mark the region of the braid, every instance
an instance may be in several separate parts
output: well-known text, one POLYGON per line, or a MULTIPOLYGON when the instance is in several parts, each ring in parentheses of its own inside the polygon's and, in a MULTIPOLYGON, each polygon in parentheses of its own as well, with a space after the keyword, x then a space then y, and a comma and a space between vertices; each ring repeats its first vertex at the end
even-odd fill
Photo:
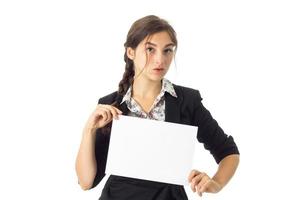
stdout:
POLYGON ((119 83, 119 87, 118 91, 119 95, 120 95, 124 96, 126 93, 131 84, 132 84, 134 75, 134 70, 133 61, 129 59, 125 52, 124 59, 126 63, 125 68, 125 72, 124 72, 122 80, 119 83))
POLYGON ((111 105, 119 107, 121 101, 120 97, 124 96, 129 88, 133 82, 135 72, 134 71, 134 65, 132 60, 128 58, 126 52, 125 52, 124 56, 124 60, 126 64, 125 67, 125 71, 124 71, 122 80, 119 83, 118 93, 119 97, 116 101, 111 104, 111 105))
MULTIPOLYGON (((128 58, 125 51, 124 59, 126 63, 125 68, 125 72, 124 72, 122 80, 119 83, 119 88, 118 90, 119 98, 110 105, 115 106, 119 108, 121 100, 120 96, 121 97, 124 96, 126 93, 131 84, 132 84, 134 75, 134 68, 133 61, 128 58)), ((110 123, 101 129, 103 134, 108 134, 112 131, 111 130, 112 123, 110 123)))

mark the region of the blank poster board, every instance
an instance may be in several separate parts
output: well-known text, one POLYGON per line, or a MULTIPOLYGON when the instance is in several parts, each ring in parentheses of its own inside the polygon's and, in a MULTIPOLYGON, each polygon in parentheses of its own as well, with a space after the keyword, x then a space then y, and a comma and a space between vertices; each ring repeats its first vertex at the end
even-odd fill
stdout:
POLYGON ((186 125, 175 123, 146 119, 135 117, 120 115, 118 120, 113 120, 106 169, 106 173, 116 175, 147 180, 162 182, 180 185, 188 185, 188 176, 191 171, 195 148, 197 131, 198 127, 194 126, 186 125))

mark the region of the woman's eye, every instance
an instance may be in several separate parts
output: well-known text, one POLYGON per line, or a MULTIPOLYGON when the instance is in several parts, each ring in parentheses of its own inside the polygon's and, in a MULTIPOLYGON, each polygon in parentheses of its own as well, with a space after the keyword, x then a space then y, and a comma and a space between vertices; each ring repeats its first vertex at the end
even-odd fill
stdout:
POLYGON ((173 51, 173 49, 165 49, 165 51, 164 49, 165 53, 172 53, 173 51))
POLYGON ((151 47, 149 47, 147 48, 146 49, 147 52, 152 52, 153 50, 153 48, 151 47))

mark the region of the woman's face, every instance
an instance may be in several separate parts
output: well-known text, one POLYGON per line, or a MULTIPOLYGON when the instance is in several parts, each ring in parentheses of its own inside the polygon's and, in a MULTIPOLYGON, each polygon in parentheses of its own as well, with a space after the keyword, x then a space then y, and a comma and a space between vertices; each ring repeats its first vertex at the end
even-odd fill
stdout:
POLYGON ((149 80, 155 81, 159 81, 164 77, 168 70, 174 56, 174 52, 175 44, 171 40, 169 34, 165 31, 159 32, 154 34, 149 37, 147 37, 138 45, 136 49, 127 48, 127 56, 134 62, 135 70, 135 75, 140 76, 149 80))

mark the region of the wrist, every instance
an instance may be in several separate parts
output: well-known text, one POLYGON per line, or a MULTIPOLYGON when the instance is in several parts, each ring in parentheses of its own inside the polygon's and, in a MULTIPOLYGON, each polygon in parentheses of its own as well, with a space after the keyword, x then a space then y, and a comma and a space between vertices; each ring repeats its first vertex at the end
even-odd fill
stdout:
POLYGON ((95 135, 96 133, 97 128, 96 130, 96 128, 87 126, 88 127, 85 127, 83 131, 83 135, 95 135))
POLYGON ((211 179, 216 183, 217 183, 220 188, 220 191, 226 184, 226 183, 216 176, 215 176, 211 179))

